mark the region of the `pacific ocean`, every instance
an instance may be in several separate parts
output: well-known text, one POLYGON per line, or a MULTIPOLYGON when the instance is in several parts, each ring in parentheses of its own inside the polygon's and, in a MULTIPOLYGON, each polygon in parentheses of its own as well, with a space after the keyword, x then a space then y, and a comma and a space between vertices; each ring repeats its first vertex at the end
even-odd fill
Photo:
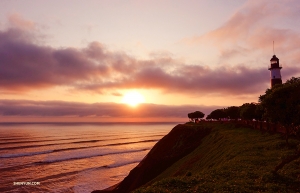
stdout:
POLYGON ((0 124, 0 192, 65 192, 84 193, 106 188, 120 182, 145 156, 154 145, 176 125, 176 123, 25 123, 27 124, 16 123, 10 124, 0 124))

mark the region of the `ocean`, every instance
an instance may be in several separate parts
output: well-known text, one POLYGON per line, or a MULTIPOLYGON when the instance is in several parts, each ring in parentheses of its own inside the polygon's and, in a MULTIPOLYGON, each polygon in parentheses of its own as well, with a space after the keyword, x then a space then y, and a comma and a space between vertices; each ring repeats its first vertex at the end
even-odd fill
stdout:
POLYGON ((80 193, 85 193, 109 187, 123 180, 129 173, 145 156, 154 145, 176 125, 176 123, 102 123, 93 124, 83 123, 66 123, 60 124, 56 123, 32 124, 27 123, 25 124, 0 124, 0 192, 7 193, 18 192, 44 192, 67 193, 71 192, 80 193))

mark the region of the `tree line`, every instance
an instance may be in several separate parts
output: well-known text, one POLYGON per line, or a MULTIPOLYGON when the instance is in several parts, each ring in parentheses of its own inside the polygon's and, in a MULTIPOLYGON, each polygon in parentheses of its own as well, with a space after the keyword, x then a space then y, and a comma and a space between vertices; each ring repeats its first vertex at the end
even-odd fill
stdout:
MULTIPOLYGON (((271 89, 267 89, 264 94, 258 97, 258 103, 246 103, 240 106, 231 106, 226 108, 213 110, 205 119, 215 119, 219 120, 224 118, 232 120, 236 120, 240 119, 245 120, 255 120, 268 122, 282 125, 285 129, 285 135, 286 143, 289 144, 288 141, 290 135, 292 134, 299 139, 300 137, 300 77, 297 78, 293 77, 282 84, 274 85, 271 89)), ((294 155, 288 156, 279 163, 275 168, 273 172, 275 173, 285 165, 300 157, 300 144, 298 147, 294 155)), ((196 120, 200 117, 201 113, 190 114, 192 115, 188 115, 191 120, 196 120)))
MULTIPOLYGON (((288 144, 288 138, 292 133, 300 138, 300 77, 297 78, 293 77, 282 84, 274 85, 271 89, 267 89, 264 94, 259 96, 257 103, 245 103, 240 106, 231 106, 226 108, 218 109, 213 110, 209 115, 207 115, 206 119, 214 119, 219 120, 223 119, 236 120, 242 119, 243 120, 250 120, 265 121, 270 123, 279 124, 285 127, 286 140, 288 144)), ((191 121, 195 121, 204 117, 204 113, 200 111, 195 111, 197 112, 187 114, 191 121)))

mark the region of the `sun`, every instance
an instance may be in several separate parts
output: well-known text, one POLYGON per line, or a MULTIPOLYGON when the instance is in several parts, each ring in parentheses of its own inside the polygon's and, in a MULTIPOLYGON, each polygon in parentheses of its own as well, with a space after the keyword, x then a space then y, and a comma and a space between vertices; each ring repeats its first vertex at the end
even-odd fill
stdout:
POLYGON ((143 95, 136 91, 131 91, 124 94, 122 101, 124 103, 134 107, 141 103, 145 102, 145 100, 143 96, 143 95))

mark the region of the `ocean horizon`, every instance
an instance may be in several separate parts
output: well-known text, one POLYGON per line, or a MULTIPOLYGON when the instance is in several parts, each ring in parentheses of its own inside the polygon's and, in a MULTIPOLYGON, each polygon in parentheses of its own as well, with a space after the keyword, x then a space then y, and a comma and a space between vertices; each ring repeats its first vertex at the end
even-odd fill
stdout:
POLYGON ((129 122, 110 122, 76 123, 72 122, 46 123, 29 123, 0 123, 0 176, 1 182, 0 187, 0 191, 5 193, 18 192, 68 192, 83 193, 90 192, 97 189, 103 189, 118 183, 125 178, 128 174, 146 155, 155 144, 159 140, 169 132, 177 123, 173 122, 153 122, 149 123, 129 122))

